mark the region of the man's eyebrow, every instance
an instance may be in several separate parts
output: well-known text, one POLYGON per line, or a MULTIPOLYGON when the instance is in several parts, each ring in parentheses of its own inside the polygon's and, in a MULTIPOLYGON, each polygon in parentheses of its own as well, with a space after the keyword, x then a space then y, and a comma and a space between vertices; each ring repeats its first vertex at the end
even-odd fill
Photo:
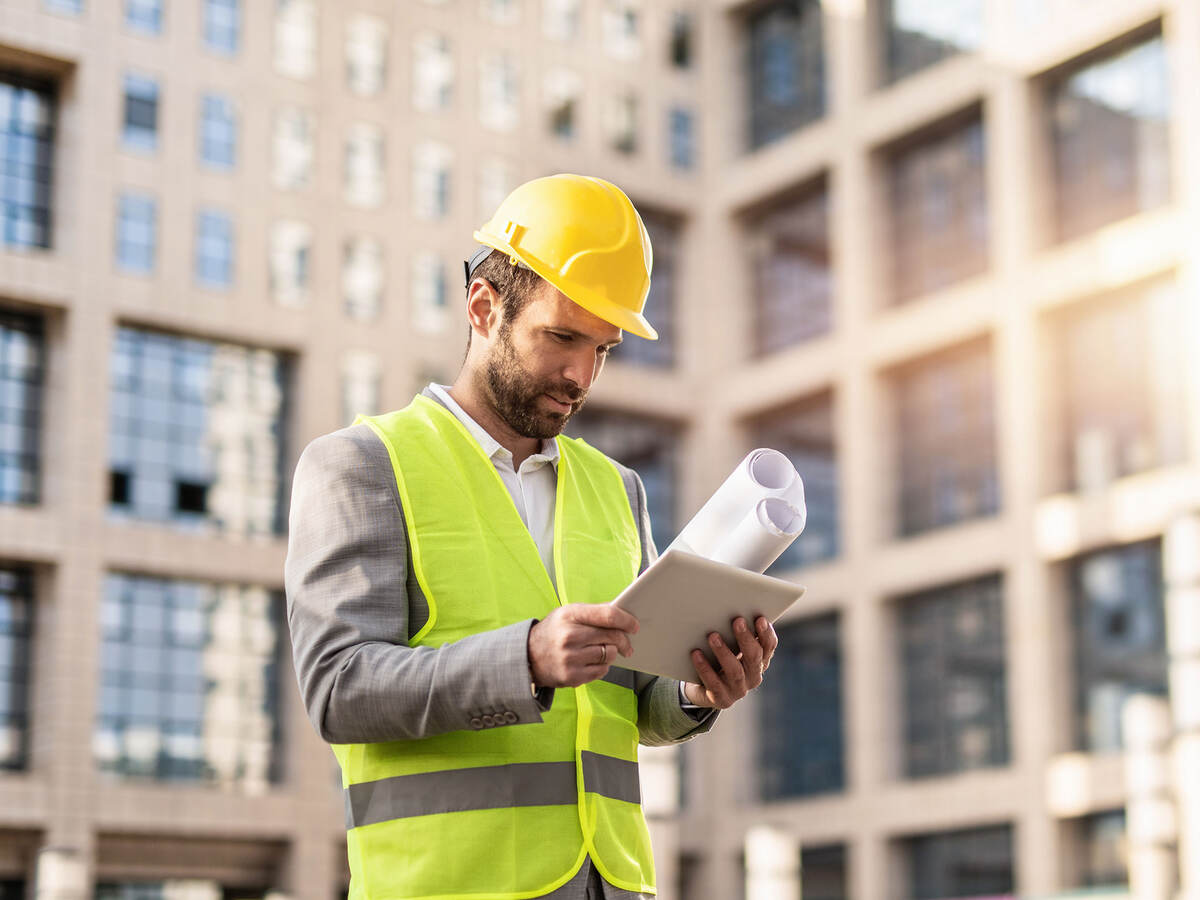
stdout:
MULTIPOLYGON (((566 327, 560 327, 556 326, 550 329, 579 338, 583 338, 589 340, 593 340, 592 336, 580 331, 566 327)), ((623 338, 619 336, 616 340, 607 342, 601 342, 599 346, 615 347, 623 342, 623 338)))

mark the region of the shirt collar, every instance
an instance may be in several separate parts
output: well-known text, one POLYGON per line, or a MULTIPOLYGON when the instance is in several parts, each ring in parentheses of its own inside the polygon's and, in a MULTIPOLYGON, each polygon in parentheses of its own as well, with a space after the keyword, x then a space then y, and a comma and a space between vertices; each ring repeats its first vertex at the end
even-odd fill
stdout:
MULTIPOLYGON (((493 459, 497 456, 510 460, 512 456, 511 452, 497 441, 464 410, 450 394, 448 386, 430 383, 427 390, 453 414, 464 426, 481 447, 488 458, 493 459)), ((553 439, 542 441, 540 452, 533 457, 540 456, 553 465, 557 465, 559 454, 557 442, 553 439)))

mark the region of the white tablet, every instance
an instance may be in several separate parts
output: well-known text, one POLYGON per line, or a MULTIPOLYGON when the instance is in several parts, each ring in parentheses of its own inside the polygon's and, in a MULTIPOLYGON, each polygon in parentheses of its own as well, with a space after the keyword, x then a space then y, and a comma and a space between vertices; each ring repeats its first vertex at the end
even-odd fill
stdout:
POLYGON ((732 631, 732 621, 742 615, 752 627, 759 614, 774 622, 804 594, 805 587, 676 550, 669 550, 611 602, 637 617, 640 631, 632 636, 633 654, 630 658, 618 657, 613 665, 690 682, 699 682, 691 656, 692 649, 703 649, 710 662, 717 666, 706 636, 716 630, 736 653, 737 644, 732 631))

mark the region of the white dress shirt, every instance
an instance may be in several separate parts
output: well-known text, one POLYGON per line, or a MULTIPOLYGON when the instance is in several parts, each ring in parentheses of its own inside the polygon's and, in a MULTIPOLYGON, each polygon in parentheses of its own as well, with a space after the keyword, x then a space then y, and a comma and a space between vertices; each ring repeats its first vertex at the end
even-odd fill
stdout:
POLYGON ((461 407, 452 397, 447 386, 430 383, 429 388, 464 426, 481 447, 492 463, 512 499, 518 513, 533 538, 552 584, 556 584, 553 556, 557 469, 559 454, 557 443, 553 439, 543 441, 541 451, 526 458, 518 469, 514 469, 512 453, 501 445, 472 418, 461 407))

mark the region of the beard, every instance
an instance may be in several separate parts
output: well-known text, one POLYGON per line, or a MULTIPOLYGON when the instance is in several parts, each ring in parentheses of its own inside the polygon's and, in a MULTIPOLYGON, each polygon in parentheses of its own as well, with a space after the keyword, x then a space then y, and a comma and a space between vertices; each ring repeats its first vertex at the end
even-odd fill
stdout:
POLYGON ((566 382, 550 379, 540 379, 532 375, 521 365, 511 341, 511 330, 502 325, 495 351, 487 362, 484 371, 485 385, 497 412, 515 432, 523 437, 541 440, 551 439, 560 434, 569 420, 585 404, 587 393, 566 382), (541 407, 541 397, 546 394, 571 401, 571 409, 566 412, 547 411, 541 407))

